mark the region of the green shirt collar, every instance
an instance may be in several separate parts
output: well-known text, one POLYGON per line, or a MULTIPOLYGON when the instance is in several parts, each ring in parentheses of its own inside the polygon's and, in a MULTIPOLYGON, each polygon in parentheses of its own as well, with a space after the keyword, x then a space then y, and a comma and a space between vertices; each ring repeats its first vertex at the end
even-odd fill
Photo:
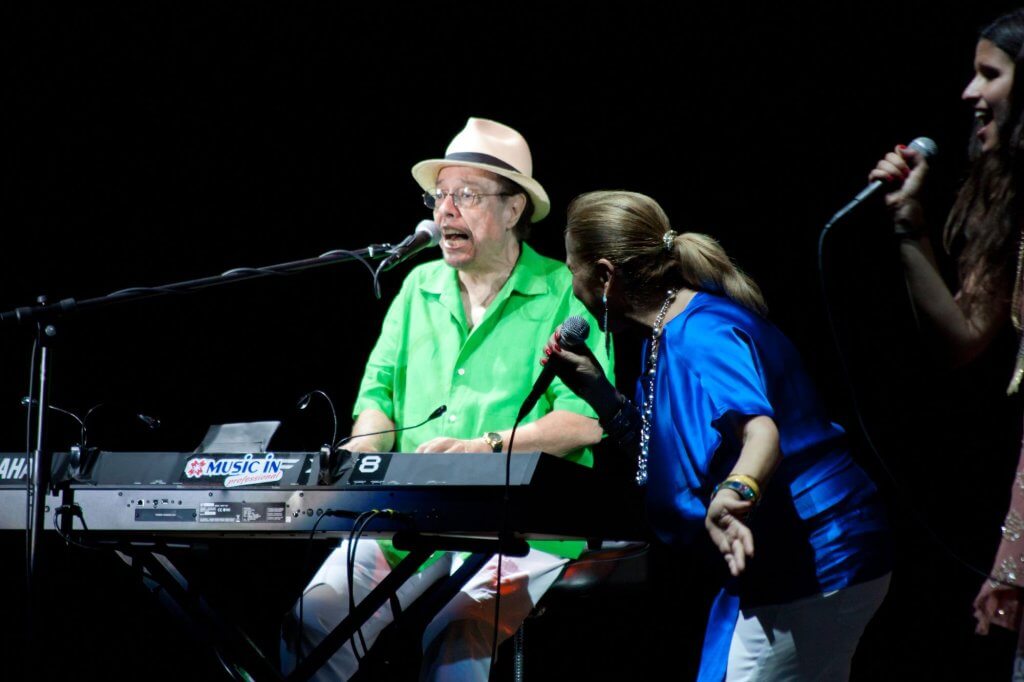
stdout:
MULTIPOLYGON (((549 282, 542 276, 544 271, 543 260, 527 243, 520 242, 521 253, 507 284, 503 289, 509 292, 514 292, 525 295, 544 295, 550 291, 549 282)), ((457 272, 453 267, 438 268, 430 277, 425 278, 420 283, 420 288, 423 292, 438 295, 442 295, 452 287, 458 292, 457 272)), ((502 299, 506 296, 499 294, 502 299)))

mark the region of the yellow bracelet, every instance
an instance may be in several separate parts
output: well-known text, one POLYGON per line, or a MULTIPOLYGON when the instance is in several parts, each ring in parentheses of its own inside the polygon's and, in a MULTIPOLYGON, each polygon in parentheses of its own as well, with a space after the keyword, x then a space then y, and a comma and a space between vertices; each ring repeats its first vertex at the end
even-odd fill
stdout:
POLYGON ((760 484, 753 477, 742 474, 731 474, 724 480, 729 481, 735 481, 744 484, 752 490, 753 494, 753 501, 756 502, 760 500, 761 496, 760 484))

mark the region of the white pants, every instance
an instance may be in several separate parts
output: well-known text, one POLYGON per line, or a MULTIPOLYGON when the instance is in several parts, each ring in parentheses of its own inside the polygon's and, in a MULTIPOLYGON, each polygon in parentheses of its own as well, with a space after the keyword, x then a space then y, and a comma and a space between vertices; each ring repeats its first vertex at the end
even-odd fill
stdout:
POLYGON ((888 589, 890 578, 888 574, 880 578, 833 592, 821 594, 787 603, 741 610, 731 642, 726 678, 727 682, 841 682, 848 680, 851 661, 863 631, 881 604, 888 589))
MULTIPOLYGON (((423 640, 424 659, 421 680, 488 680, 491 661, 498 557, 493 557, 427 625, 423 640)), ((499 643, 513 635, 541 597, 559 576, 568 560, 532 549, 526 557, 504 557, 502 567, 502 586, 499 625, 499 643)), ((304 658, 348 613, 347 558, 348 542, 344 541, 324 562, 304 592, 301 637, 298 643, 304 658)), ((376 541, 362 540, 357 546, 353 580, 356 603, 363 599, 391 570, 376 541)), ((436 581, 454 571, 452 555, 446 554, 440 560, 413 576, 402 585, 397 594, 400 605, 405 609, 436 581)), ((341 647, 311 679, 323 681, 347 680, 358 668, 357 650, 360 656, 365 654, 357 636, 341 647)), ((362 632, 367 648, 371 646, 379 634, 393 619, 390 603, 385 603, 363 627, 362 632)), ((286 635, 281 645, 282 670, 287 673, 296 666, 296 642, 286 635)), ((289 615, 297 623, 300 609, 297 603, 289 615)), ((293 624, 286 632, 297 628, 293 624)))

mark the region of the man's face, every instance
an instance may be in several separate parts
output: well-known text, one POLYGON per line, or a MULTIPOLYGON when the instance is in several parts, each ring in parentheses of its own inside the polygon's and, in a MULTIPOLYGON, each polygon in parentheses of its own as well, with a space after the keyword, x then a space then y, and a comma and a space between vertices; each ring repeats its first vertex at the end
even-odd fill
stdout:
POLYGON ((496 175, 486 170, 461 166, 448 166, 440 170, 435 187, 446 194, 434 207, 434 219, 443 231, 440 245, 445 263, 459 270, 484 272, 501 267, 504 262, 502 257, 507 251, 510 243, 516 240, 512 230, 525 202, 522 198, 499 196, 502 190, 496 175), (474 201, 463 197, 467 192, 476 196, 474 201), (460 205, 456 206, 452 194, 460 196, 460 205))

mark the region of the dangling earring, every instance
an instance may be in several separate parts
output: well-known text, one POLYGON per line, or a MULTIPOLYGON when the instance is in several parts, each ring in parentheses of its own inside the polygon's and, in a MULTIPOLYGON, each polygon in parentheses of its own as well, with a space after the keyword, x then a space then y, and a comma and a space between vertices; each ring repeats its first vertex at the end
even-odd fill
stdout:
POLYGON ((602 294, 603 315, 602 316, 602 330, 605 334, 606 355, 610 358, 611 353, 610 348, 611 338, 611 334, 608 328, 608 301, 607 296, 608 284, 606 283, 605 288, 602 294))

